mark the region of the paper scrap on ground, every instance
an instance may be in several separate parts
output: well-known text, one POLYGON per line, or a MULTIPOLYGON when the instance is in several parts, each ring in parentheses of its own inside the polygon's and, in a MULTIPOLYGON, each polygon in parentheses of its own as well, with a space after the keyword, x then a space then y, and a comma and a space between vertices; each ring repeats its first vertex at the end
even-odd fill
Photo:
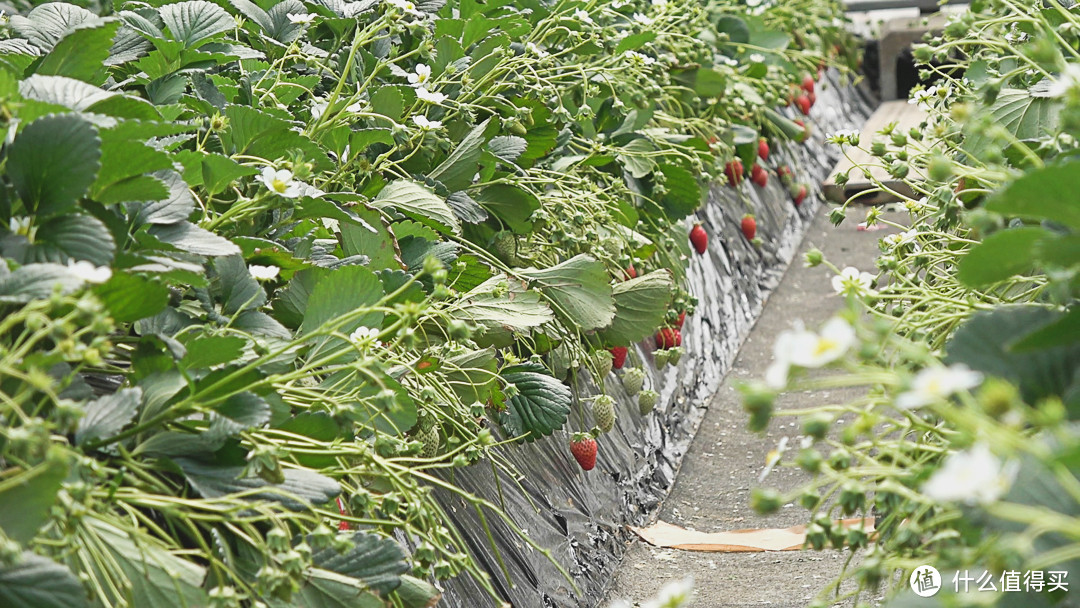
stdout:
MULTIPOLYGON (((740 530, 710 533, 690 530, 658 520, 655 524, 642 528, 630 526, 631 530, 648 543, 656 547, 705 552, 742 552, 789 551, 802 549, 806 538, 806 525, 800 525, 785 529, 768 529, 740 530)), ((868 534, 874 529, 874 518, 851 518, 838 522, 846 528, 864 526, 868 534)))

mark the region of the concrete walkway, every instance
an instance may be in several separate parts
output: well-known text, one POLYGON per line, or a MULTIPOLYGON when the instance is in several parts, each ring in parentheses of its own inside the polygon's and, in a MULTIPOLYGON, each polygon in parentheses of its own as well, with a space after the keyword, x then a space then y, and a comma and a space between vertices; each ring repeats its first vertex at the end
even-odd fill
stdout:
MULTIPOLYGON (((809 522, 809 512, 794 504, 769 517, 761 517, 749 508, 749 495, 765 465, 767 455, 784 435, 789 437, 790 446, 797 446, 801 430, 794 418, 774 419, 765 435, 749 432, 735 381, 762 378, 772 359, 773 344, 778 334, 800 318, 813 329, 833 316, 843 303, 831 288, 830 271, 823 267, 805 268, 801 255, 814 246, 822 250, 830 261, 842 268, 849 265, 873 272, 878 240, 890 231, 856 231, 858 209, 853 209, 848 221, 836 229, 827 220, 828 207, 821 210, 808 230, 799 252, 741 349, 736 361, 710 404, 674 486, 660 513, 660 520, 704 532, 741 529, 784 528, 809 522)), ((608 602, 619 598, 642 604, 666 583, 692 574, 697 592, 695 608, 803 607, 839 573, 848 554, 835 551, 805 551, 723 554, 656 549, 639 540, 630 547, 608 593, 608 602)), ((776 403, 778 409, 842 402, 859 395, 859 389, 783 395, 776 403)), ((783 489, 799 487, 808 477, 798 469, 775 469, 765 482, 767 486, 783 489)))

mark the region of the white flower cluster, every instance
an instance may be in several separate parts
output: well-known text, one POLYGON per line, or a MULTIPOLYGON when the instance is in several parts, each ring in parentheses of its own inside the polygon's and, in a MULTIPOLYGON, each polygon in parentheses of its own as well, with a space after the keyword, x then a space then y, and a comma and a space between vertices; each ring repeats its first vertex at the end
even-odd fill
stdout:
POLYGON ((869 273, 860 271, 854 267, 847 267, 842 270, 840 274, 832 277, 832 286, 837 293, 843 295, 867 295, 875 293, 872 288, 876 277, 869 273))

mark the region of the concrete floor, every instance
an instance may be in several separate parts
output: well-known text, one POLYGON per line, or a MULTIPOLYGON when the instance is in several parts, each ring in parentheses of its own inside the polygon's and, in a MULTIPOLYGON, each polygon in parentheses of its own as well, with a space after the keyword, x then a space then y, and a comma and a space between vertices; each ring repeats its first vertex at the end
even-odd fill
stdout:
MULTIPOLYGON (((809 522, 809 512, 797 505, 789 505, 770 517, 759 516, 749 508, 749 495, 765 465, 767 455, 784 435, 789 437, 790 446, 797 446, 801 431, 795 418, 774 419, 765 435, 750 433, 739 395, 732 385, 738 380, 761 379, 772 358, 772 346, 778 334, 800 318, 812 329, 829 319, 843 305, 830 284, 831 271, 823 267, 805 268, 801 254, 813 247, 821 249, 829 260, 841 268, 849 265, 873 272, 878 240, 890 231, 856 231, 857 209, 852 209, 848 221, 835 229, 827 220, 828 207, 821 210, 808 230, 802 247, 741 349, 736 361, 710 404, 674 486, 659 515, 663 521, 706 532, 740 529, 784 528, 809 522)), ((804 607, 839 574, 848 554, 835 551, 802 551, 755 553, 704 553, 659 549, 637 540, 628 550, 609 590, 607 603, 619 598, 643 604, 665 584, 692 574, 697 592, 694 608, 804 607)), ((783 395, 776 403, 778 409, 842 402, 859 395, 859 389, 783 395)), ((799 470, 777 468, 767 479, 765 485, 783 490, 800 486, 808 477, 799 470)))

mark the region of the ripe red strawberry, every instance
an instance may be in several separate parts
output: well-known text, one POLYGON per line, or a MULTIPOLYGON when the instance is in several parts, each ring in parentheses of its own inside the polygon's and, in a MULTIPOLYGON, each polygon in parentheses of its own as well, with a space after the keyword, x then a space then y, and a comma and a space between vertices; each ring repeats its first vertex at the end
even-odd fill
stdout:
POLYGON ((733 187, 738 186, 742 181, 744 173, 744 168, 741 159, 736 159, 728 162, 725 166, 725 174, 728 180, 729 185, 733 187))
POLYGON ((793 199, 795 205, 799 207, 807 196, 807 189, 805 185, 799 185, 798 189, 793 199))
POLYGON ((637 272, 632 263, 627 266, 624 272, 624 280, 627 280, 635 278, 638 276, 637 272))
POLYGON ((674 346, 677 347, 681 346, 682 340, 681 331, 678 329, 673 329, 674 339, 674 346))
MULTIPOLYGON (((341 515, 346 516, 348 515, 342 498, 338 497, 337 496, 336 500, 339 511, 341 515)), ((338 525, 339 531, 346 531, 350 529, 350 525, 349 521, 341 520, 338 525)))
POLYGON ((689 234, 689 239, 694 249, 700 254, 704 254, 707 249, 708 241, 708 236, 700 223, 695 223, 689 234))
POLYGON ((767 161, 769 156, 770 150, 769 145, 766 138, 762 137, 759 138, 758 153, 759 158, 764 161, 767 161))
POLYGON ((804 94, 797 97, 795 101, 797 106, 801 113, 805 115, 809 115, 812 104, 810 98, 805 94, 804 94))
POLYGON ((753 215, 747 214, 742 218, 741 227, 742 232, 748 240, 753 240, 756 234, 756 221, 753 215))
POLYGON ((609 349, 612 355, 612 365, 613 369, 621 369, 624 365, 626 361, 628 353, 628 348, 624 346, 616 346, 609 349))
POLYGON ((681 330, 684 324, 686 316, 686 311, 681 311, 678 316, 676 323, 677 328, 681 330))
POLYGON ((807 93, 813 93, 815 89, 815 80, 811 74, 808 73, 803 76, 801 88, 807 93))
POLYGON ((816 93, 814 92, 808 92, 807 96, 810 102, 811 107, 816 104, 816 93))
POLYGON ((768 173, 760 165, 756 164, 751 168, 751 180, 758 186, 762 188, 766 187, 768 182, 768 173))
POLYGON ((598 449, 598 445, 594 438, 584 433, 575 433, 572 437, 570 443, 570 450, 575 459, 583 470, 587 471, 591 470, 595 467, 598 449))
POLYGON ((658 349, 669 349, 676 346, 676 334, 678 330, 671 328, 662 328, 655 334, 655 344, 658 349))

